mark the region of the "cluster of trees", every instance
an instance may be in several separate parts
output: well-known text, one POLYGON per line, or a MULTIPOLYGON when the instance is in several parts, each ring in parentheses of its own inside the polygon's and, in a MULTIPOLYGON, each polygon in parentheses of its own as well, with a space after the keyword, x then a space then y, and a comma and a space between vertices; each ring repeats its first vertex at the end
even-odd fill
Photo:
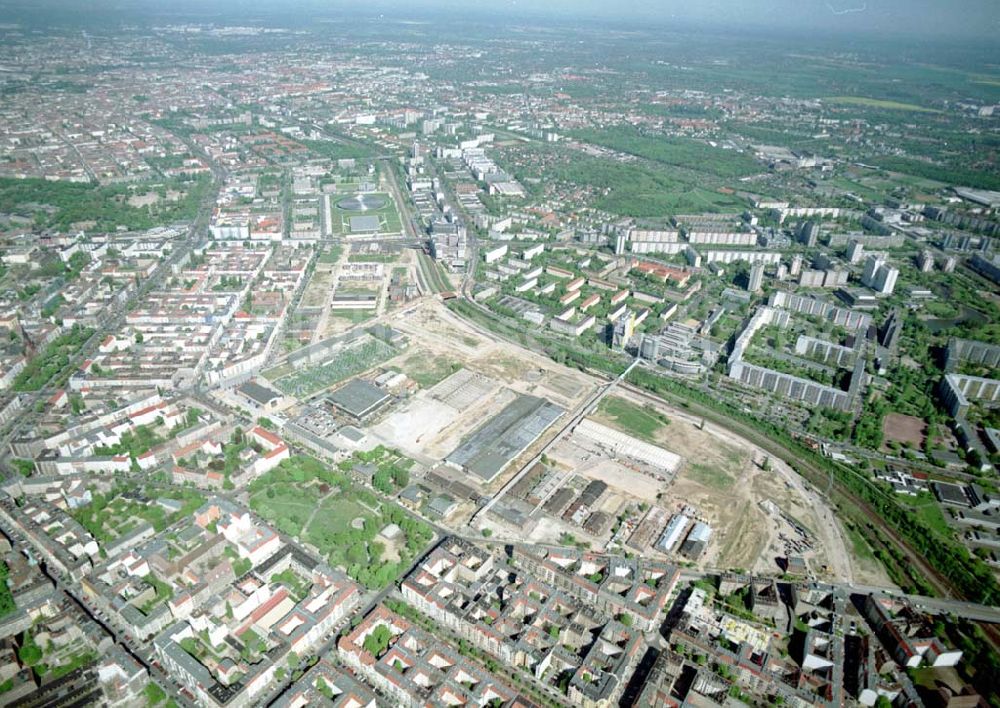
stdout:
POLYGON ((135 188, 130 186, 97 186, 81 183, 53 182, 41 179, 0 179, 0 211, 34 216, 38 227, 67 231, 77 222, 95 222, 95 228, 100 231, 112 231, 121 225, 131 230, 144 230, 178 221, 193 220, 210 181, 205 176, 189 180, 170 180, 153 188, 161 198, 153 205, 138 207, 127 204, 128 197, 135 193, 135 188), (176 200, 167 200, 167 191, 175 191, 183 195, 176 200), (39 205, 49 205, 51 210, 39 209, 39 205))
POLYGON ((749 363, 822 384, 826 386, 834 386, 835 376, 827 370, 800 365, 771 355, 761 348, 753 347, 746 352, 744 359, 749 363))
POLYGON ((93 334, 95 330, 75 325, 70 331, 61 335, 48 346, 43 352, 32 359, 18 375, 15 379, 13 385, 14 390, 20 392, 38 391, 55 376, 54 385, 61 386, 68 378, 71 359, 93 334))
POLYGON ((213 288, 214 291, 220 291, 238 289, 242 289, 243 285, 243 278, 236 276, 230 276, 222 275, 218 283, 213 288))
POLYGON ((16 609, 16 605, 13 598, 7 583, 7 579, 9 571, 6 563, 0 560, 0 619, 16 609))
POLYGON ((820 437, 839 440, 845 440, 850 437, 852 416, 849 412, 823 407, 812 410, 804 428, 809 432, 820 437))
POLYGON ((127 454, 134 460, 139 456, 144 454, 154 447, 165 441, 148 425, 138 425, 132 430, 123 433, 119 442, 111 446, 101 446, 94 449, 95 456, 110 456, 127 454))
MULTIPOLYGON (((71 512, 72 517, 78 522, 99 541, 107 541, 121 534, 122 529, 108 522, 119 520, 126 520, 132 517, 138 517, 151 524, 158 533, 178 519, 191 513, 204 501, 199 493, 192 491, 171 492, 170 497, 179 498, 185 503, 180 511, 170 514, 161 505, 135 502, 126 499, 122 494, 126 487, 116 486, 106 494, 93 491, 91 504, 77 508, 71 512)), ((148 487, 146 491, 147 496, 164 496, 162 492, 148 487)))
POLYGON ((877 165, 888 170, 923 178, 957 185, 973 187, 990 190, 1000 190, 1000 177, 993 170, 984 170, 953 164, 941 164, 903 157, 893 156, 885 156, 874 161, 877 165))
POLYGON ((386 494, 392 494, 398 489, 406 487, 409 483, 409 471, 395 462, 382 464, 373 476, 372 483, 376 489, 386 494))
POLYGON ((545 169, 545 182, 557 181, 590 188, 596 192, 593 207, 618 215, 638 218, 657 217, 690 210, 715 211, 738 207, 738 201, 725 195, 701 188, 695 184, 682 182, 665 166, 661 169, 577 155, 566 162, 545 169))
POLYGON ((259 478, 250 484, 249 491, 253 493, 261 491, 272 486, 296 486, 313 479, 318 480, 332 486, 339 486, 350 485, 349 479, 343 474, 331 468, 314 458, 302 455, 295 455, 283 461, 273 470, 263 477, 259 478))
POLYGON ((43 650, 36 642, 30 631, 26 631, 23 636, 22 642, 18 652, 18 656, 22 663, 27 666, 34 666, 40 662, 43 657, 43 650))
POLYGON ((880 449, 884 438, 883 425, 884 417, 889 411, 889 407, 885 400, 878 393, 872 393, 866 402, 862 413, 856 422, 853 435, 855 444, 874 450, 880 449))
POLYGON ((971 674, 973 684, 982 696, 988 696, 988 703, 995 708, 1000 708, 1000 696, 995 689, 1000 683, 1000 656, 992 648, 991 642, 980 626, 966 620, 952 620, 946 623, 941 621, 935 624, 935 634, 942 638, 948 638, 954 646, 963 652, 963 665, 966 671, 971 674))
MULTIPOLYGON (((372 561, 347 565, 347 571, 350 576, 369 589, 381 589, 390 584, 433 539, 433 532, 427 524, 411 516, 394 504, 382 504, 382 522, 398 524, 405 537, 405 545, 399 551, 400 560, 395 563, 378 562, 383 550, 381 544, 369 542, 368 551, 372 561)), ((378 529, 372 528, 367 532, 373 538, 378 529)), ((336 551, 331 553, 331 565, 334 565, 333 555, 336 551)))
POLYGON ((388 649, 392 636, 391 630, 385 625, 380 624, 370 633, 364 638, 363 647, 367 652, 376 657, 380 657, 388 649))

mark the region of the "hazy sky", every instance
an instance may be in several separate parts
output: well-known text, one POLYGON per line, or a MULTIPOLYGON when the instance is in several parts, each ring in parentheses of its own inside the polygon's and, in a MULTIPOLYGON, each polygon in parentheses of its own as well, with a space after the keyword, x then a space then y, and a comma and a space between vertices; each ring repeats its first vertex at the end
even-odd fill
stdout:
POLYGON ((647 27, 653 22, 667 26, 674 24, 712 24, 729 29, 749 28, 822 32, 886 32, 927 35, 962 35, 996 39, 1000 55, 1000 0, 0 0, 0 8, 19 6, 25 8, 69 9, 86 12, 99 8, 135 9, 140 8, 166 13, 182 10, 206 14, 225 9, 249 16, 258 13, 293 16, 314 12, 339 12, 347 10, 369 13, 383 12, 394 17, 413 17, 432 11, 445 11, 458 17, 488 14, 512 19, 544 15, 616 20, 624 24, 632 20, 647 27))
MULTIPOLYGON (((554 14, 617 18, 633 17, 664 22, 691 22, 721 24, 731 27, 746 25, 819 30, 838 30, 877 29, 931 34, 941 32, 987 36, 1000 31, 1000 0, 407 0, 400 5, 411 8, 445 8, 459 11, 470 6, 485 8, 507 8, 513 13, 543 10, 554 14)), ((384 0, 384 4, 395 4, 388 0, 384 0)))

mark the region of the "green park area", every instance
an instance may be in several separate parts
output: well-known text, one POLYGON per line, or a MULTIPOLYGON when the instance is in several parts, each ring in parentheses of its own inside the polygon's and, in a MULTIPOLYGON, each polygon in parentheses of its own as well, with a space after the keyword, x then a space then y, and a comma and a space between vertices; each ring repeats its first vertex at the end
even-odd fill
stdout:
POLYGON ((689 169, 724 179, 745 177, 762 171, 762 165, 751 155, 731 149, 725 149, 692 139, 642 133, 632 128, 617 127, 600 130, 574 131, 573 136, 581 140, 673 167, 689 169))
POLYGON ((183 180, 168 180, 158 184, 98 186, 87 183, 75 183, 34 179, 16 179, 0 178, 0 212, 32 218, 36 227, 64 231, 82 227, 103 232, 113 231, 119 227, 139 231, 195 218, 200 204, 211 182, 206 178, 183 180))
MULTIPOLYGON (((373 493, 356 485, 344 471, 332 468, 313 458, 296 456, 282 462, 280 466, 253 482, 249 487, 251 508, 263 518, 274 524, 280 531, 314 547, 333 567, 340 568, 367 588, 381 588, 386 586, 418 556, 433 538, 433 532, 427 524, 413 517, 396 504, 380 499, 373 493)), ((376 474, 384 470, 393 486, 399 486, 393 479, 402 480, 401 473, 395 471, 404 463, 394 454, 381 451, 378 458, 367 458, 348 461, 352 467, 370 460, 377 469, 376 474)))
POLYGON ((363 159, 374 156, 374 152, 367 146, 332 140, 302 140, 301 142, 313 152, 326 158, 333 160, 356 159, 363 159))
POLYGON ((409 471, 415 462, 396 451, 379 445, 369 451, 361 452, 355 452, 352 457, 339 463, 338 468, 344 472, 356 472, 372 478, 372 487, 385 494, 394 494, 409 484, 409 471))
POLYGON ((615 396, 608 396, 603 399, 598 408, 598 415, 620 430, 648 442, 655 442, 657 433, 671 422, 666 416, 651 407, 639 405, 626 399, 615 396))
MULTIPOLYGON (((737 183, 736 177, 726 177, 686 167, 680 167, 651 158, 641 161, 610 160, 589 155, 577 150, 532 145, 530 149, 521 147, 505 161, 519 181, 538 195, 547 186, 557 184, 588 189, 592 194, 590 206, 616 215, 640 218, 662 217, 680 213, 719 212, 739 209, 745 204, 726 188, 727 183, 737 183)), ((614 134, 600 133, 598 144, 626 152, 614 134)), ((723 173, 740 172, 725 157, 717 165, 709 164, 723 173)), ((644 140, 635 150, 645 150, 647 146, 644 140)), ((687 163, 692 157, 677 158, 687 163)))

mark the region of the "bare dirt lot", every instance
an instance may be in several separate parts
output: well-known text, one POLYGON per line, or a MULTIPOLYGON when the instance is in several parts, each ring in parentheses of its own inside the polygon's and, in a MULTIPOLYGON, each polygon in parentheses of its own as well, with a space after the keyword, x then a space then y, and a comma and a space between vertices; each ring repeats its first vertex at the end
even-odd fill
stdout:
POLYGON ((639 471, 631 469, 618 461, 597 455, 579 445, 571 437, 562 441, 548 453, 548 457, 561 469, 572 470, 579 476, 603 481, 614 490, 626 493, 632 498, 649 503, 655 503, 658 495, 663 491, 663 483, 639 471))
MULTIPOLYGON (((877 564, 858 559, 845 532, 815 491, 806 487, 801 478, 780 460, 768 460, 769 470, 765 470, 765 454, 749 442, 713 425, 701 426, 702 421, 665 405, 656 405, 671 422, 654 434, 657 443, 684 456, 686 463, 676 478, 661 491, 660 503, 672 511, 686 504, 696 508, 700 516, 713 527, 714 539, 699 564, 705 567, 738 568, 769 574, 780 572, 775 559, 785 553, 778 533, 789 533, 788 524, 768 514, 761 506, 761 502, 769 500, 809 531, 814 540, 815 551, 803 554, 812 572, 824 579, 891 585, 888 578, 877 564)), ((636 398, 635 403, 649 404, 649 400, 636 398)))
MULTIPOLYGON (((739 568, 770 574, 780 573, 776 558, 786 556, 787 539, 795 525, 806 529, 812 548, 800 553, 816 578, 887 586, 892 585, 873 558, 866 557, 830 512, 821 496, 780 460, 769 460, 753 443, 665 404, 657 403, 620 387, 614 395, 630 401, 630 407, 619 404, 594 417, 679 455, 686 461, 675 479, 662 481, 623 460, 603 459, 592 450, 571 449, 572 437, 548 452, 556 468, 580 479, 603 479, 614 497, 611 510, 642 502, 658 503, 673 512, 686 504, 713 527, 713 539, 698 565, 709 568, 739 568), (761 506, 764 501, 774 505, 770 512, 761 506)), ((457 318, 437 300, 427 298, 380 319, 405 333, 411 341, 406 353, 387 365, 412 363, 412 357, 443 358, 449 366, 457 365, 495 381, 497 388, 465 410, 440 412, 444 405, 428 396, 428 386, 376 428, 377 436, 426 462, 447 456, 463 437, 502 407, 504 395, 513 391, 543 396, 571 412, 596 390, 599 380, 513 345, 496 341, 457 318)), ((537 542, 558 542, 564 531, 586 541, 586 533, 561 521, 540 514, 528 537, 537 542)), ((552 436, 562 423, 557 423, 489 486, 497 490, 552 436)), ((519 533, 491 519, 490 524, 499 534, 519 533)), ((591 539, 596 547, 609 539, 591 539)))
POLYGON ((411 339, 410 352, 425 352, 430 357, 443 357, 460 364, 471 371, 483 374, 518 392, 546 397, 564 408, 573 408, 595 389, 597 382, 587 375, 559 364, 519 347, 488 339, 469 327, 437 301, 425 300, 392 316, 387 323, 407 334, 411 339))
POLYGON ((413 456, 419 456, 437 460, 442 459, 458 447, 464 437, 472 432, 479 424, 500 412, 515 397, 510 391, 501 389, 475 402, 470 409, 458 410, 428 397, 422 392, 417 399, 389 417, 372 430, 377 436, 413 456))
MULTIPOLYGON (((897 413, 890 413, 885 416, 883 426, 884 442, 896 441, 905 444, 909 443, 919 450, 923 445, 925 437, 925 423, 922 419, 897 413)), ((883 447, 888 450, 888 445, 883 447)))
MULTIPOLYGON (((385 364, 408 374, 421 385, 421 390, 398 410, 374 427, 373 432, 379 440, 398 447, 422 462, 439 461, 453 451, 465 437, 513 400, 515 392, 544 397, 567 409, 577 405, 594 390, 597 382, 585 375, 520 348, 487 339, 453 316, 439 301, 427 299, 380 319, 406 334, 410 341, 405 353, 385 364), (437 386, 447 386, 452 377, 461 377, 477 374, 479 383, 466 385, 449 399, 453 404, 432 398, 437 386)), ((491 486, 498 487, 519 469, 540 445, 552 435, 557 424, 509 466, 491 486)))

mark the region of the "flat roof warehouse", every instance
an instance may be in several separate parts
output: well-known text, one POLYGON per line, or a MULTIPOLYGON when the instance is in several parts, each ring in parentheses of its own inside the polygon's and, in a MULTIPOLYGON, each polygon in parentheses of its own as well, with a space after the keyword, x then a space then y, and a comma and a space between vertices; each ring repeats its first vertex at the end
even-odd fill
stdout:
POLYGON ((491 482, 515 458, 534 442, 565 410, 542 398, 526 395, 520 395, 498 414, 482 425, 469 436, 446 458, 446 462, 478 477, 485 482, 491 482))
POLYGON ((360 379, 353 379, 326 398, 332 405, 359 420, 365 419, 390 401, 390 397, 388 393, 368 382, 360 379))

